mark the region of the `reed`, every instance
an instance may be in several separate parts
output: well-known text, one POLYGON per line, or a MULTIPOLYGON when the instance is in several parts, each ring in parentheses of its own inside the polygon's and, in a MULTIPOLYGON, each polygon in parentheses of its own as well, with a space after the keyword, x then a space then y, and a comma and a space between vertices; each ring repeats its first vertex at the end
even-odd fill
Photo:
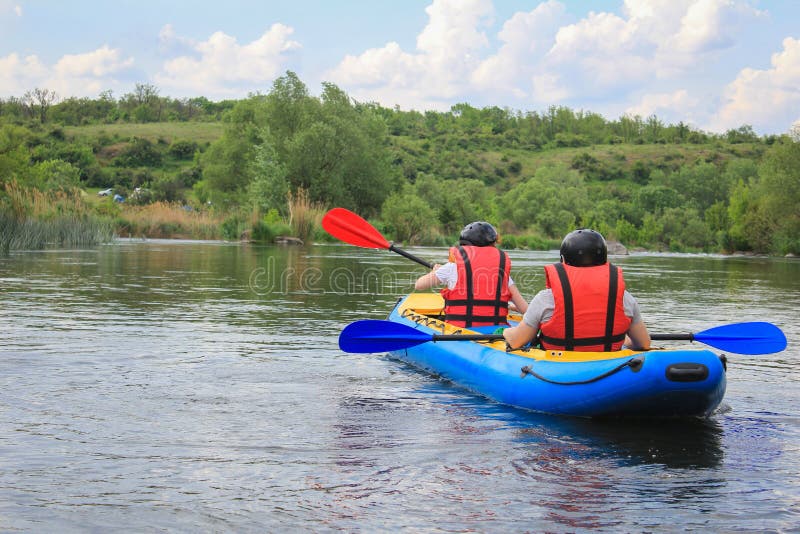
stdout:
POLYGON ((113 226, 110 219, 95 215, 83 200, 80 193, 75 190, 64 191, 60 190, 46 191, 23 187, 14 182, 5 183, 0 212, 0 251, 7 253, 11 250, 36 250, 50 246, 73 247, 92 246, 113 239, 113 226))
POLYGON ((125 206, 117 220, 117 231, 120 236, 125 237, 172 238, 195 239, 220 239, 222 218, 214 213, 189 209, 179 204, 166 202, 156 202, 151 204, 139 206, 125 206))
POLYGON ((293 195, 290 191, 288 197, 289 221, 293 234, 304 242, 307 242, 309 237, 313 236, 316 229, 320 224, 325 211, 324 206, 320 203, 314 202, 310 200, 307 190, 300 188, 293 195))

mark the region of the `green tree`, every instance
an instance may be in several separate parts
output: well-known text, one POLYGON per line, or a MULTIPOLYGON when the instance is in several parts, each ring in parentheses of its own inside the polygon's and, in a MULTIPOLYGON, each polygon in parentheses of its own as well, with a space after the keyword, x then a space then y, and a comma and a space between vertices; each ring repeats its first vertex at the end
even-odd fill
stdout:
POLYGON ((755 190, 758 201, 758 209, 764 226, 772 231, 772 242, 767 250, 779 253, 800 253, 800 143, 787 141, 773 145, 767 153, 759 170, 759 181, 755 190))
POLYGON ((436 212, 436 220, 447 235, 458 233, 467 223, 481 219, 490 219, 492 207, 490 190, 481 181, 472 179, 446 180, 439 179, 431 175, 422 174, 413 185, 412 191, 419 197, 424 199, 436 212))
POLYGON ((144 166, 149 167, 158 167, 162 161, 162 154, 154 144, 147 138, 134 137, 131 141, 120 153, 114 163, 119 166, 134 167, 144 166))
POLYGON ((80 170, 69 163, 59 160, 48 160, 48 161, 37 163, 32 169, 33 183, 39 188, 45 190, 60 190, 65 191, 79 187, 80 183, 80 170))
POLYGON ((637 203, 644 211, 653 213, 660 212, 668 208, 679 207, 682 203, 681 195, 673 188, 663 185, 656 185, 654 184, 641 187, 636 194, 637 203))
POLYGON ((2 125, 0 128, 0 185, 15 179, 20 179, 27 175, 30 159, 30 153, 26 145, 32 136, 29 130, 20 126, 8 125, 2 125))
MULTIPOLYGON (((276 149, 266 141, 255 148, 252 173, 254 177, 248 186, 248 197, 253 207, 265 214, 273 209, 282 215, 288 215, 287 199, 290 190, 286 166, 278 161, 276 149)), ((269 138, 269 134, 265 134, 263 138, 269 138)))
POLYGON ((225 131, 219 139, 210 145, 200 158, 205 185, 209 189, 218 191, 235 197, 244 190, 252 179, 252 168, 249 163, 253 160, 256 145, 262 144, 261 134, 265 131, 262 126, 268 124, 263 97, 255 96, 238 102, 225 118, 225 131))
POLYGON ((335 85, 325 83, 319 105, 311 106, 305 122, 285 145, 287 169, 293 191, 299 188, 307 189, 312 201, 347 207, 368 215, 377 214, 383 201, 389 193, 397 189, 399 174, 390 164, 389 153, 385 147, 387 133, 384 121, 368 106, 356 106, 346 94, 335 85))
POLYGON ((540 167, 534 176, 513 188, 501 198, 501 214, 518 227, 539 230, 548 237, 556 238, 565 235, 591 206, 587 190, 583 179, 577 171, 567 168, 562 164, 540 167))
POLYGON ((393 193, 385 201, 381 210, 383 220, 387 227, 387 231, 393 236, 396 241, 412 244, 421 242, 433 232, 432 223, 435 219, 435 212, 425 201, 417 196, 410 190, 406 189, 402 192, 393 193))

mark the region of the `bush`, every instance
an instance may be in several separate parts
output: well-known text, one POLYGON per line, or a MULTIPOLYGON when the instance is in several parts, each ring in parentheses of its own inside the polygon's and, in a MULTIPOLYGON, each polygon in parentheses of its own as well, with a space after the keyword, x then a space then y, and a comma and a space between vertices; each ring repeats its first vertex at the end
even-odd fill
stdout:
POLYGON ((385 200, 382 210, 384 220, 390 228, 395 240, 410 243, 420 243, 432 232, 431 227, 438 224, 435 212, 426 201, 409 192, 392 194, 385 200))
POLYGON ((153 167, 157 167, 161 165, 162 161, 162 155, 153 143, 145 138, 134 137, 129 145, 123 149, 114 161, 114 165, 126 167, 136 167, 140 166, 153 167))
POLYGON ((256 221, 251 228, 251 240, 258 242, 272 243, 276 236, 271 227, 263 221, 256 221))
POLYGON ((503 236, 500 244, 501 248, 506 249, 514 249, 518 248, 518 242, 516 236, 511 235, 503 236))
POLYGON ((172 156, 178 159, 187 160, 192 159, 195 153, 199 148, 197 142, 185 140, 179 140, 174 142, 169 146, 168 153, 172 156))
POLYGON ((224 239, 229 240, 239 240, 246 227, 245 221, 239 215, 232 215, 223 221, 221 225, 221 232, 224 239))

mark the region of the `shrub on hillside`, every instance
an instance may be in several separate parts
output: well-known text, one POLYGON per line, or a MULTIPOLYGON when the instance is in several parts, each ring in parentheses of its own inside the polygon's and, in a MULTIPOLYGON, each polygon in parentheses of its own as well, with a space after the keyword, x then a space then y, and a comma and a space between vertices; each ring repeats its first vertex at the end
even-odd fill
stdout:
POLYGON ((145 138, 134 137, 130 143, 122 150, 114 161, 114 166, 133 167, 141 166, 156 167, 161 165, 163 157, 161 153, 152 142, 145 138))
POLYGON ((185 160, 192 159, 195 153, 199 148, 197 142, 186 140, 178 140, 171 144, 168 149, 168 153, 175 158, 185 160))

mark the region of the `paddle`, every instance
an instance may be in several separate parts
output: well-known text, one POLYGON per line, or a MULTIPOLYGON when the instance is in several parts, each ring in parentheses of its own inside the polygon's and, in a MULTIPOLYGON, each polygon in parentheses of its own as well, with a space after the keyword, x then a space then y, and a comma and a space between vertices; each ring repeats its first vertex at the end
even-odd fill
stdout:
POLYGON ((787 347, 787 341, 785 335, 777 326, 767 322, 744 322, 719 326, 694 334, 651 334, 651 340, 680 340, 697 341, 722 350, 742 354, 757 355, 774 353, 782 351, 787 347))
POLYGON ((433 268, 432 264, 397 247, 385 239, 383 235, 367 221, 358 215, 344 208, 333 208, 324 215, 322 221, 322 227, 330 234, 340 240, 353 245, 366 248, 386 249, 399 254, 420 264, 430 269, 433 268))
POLYGON ((339 335, 339 345, 342 351, 354 353, 368 353, 392 351, 411 347, 431 341, 491 341, 504 339, 501 334, 458 334, 448 335, 427 333, 406 325, 384 320, 360 320, 347 325, 339 335))
MULTIPOLYGON (((502 334, 461 334, 451 335, 427 333, 403 324, 382 320, 360 320, 352 323, 343 329, 339 337, 339 346, 344 352, 361 353, 386 352, 408 348, 431 341, 494 341, 503 339, 502 334)), ((757 322, 724 325, 694 334, 655 334, 650 337, 654 340, 679 340, 698 341, 719 349, 740 354, 749 354, 753 355, 780 352, 786 348, 786 338, 779 328, 769 323, 757 322)))

